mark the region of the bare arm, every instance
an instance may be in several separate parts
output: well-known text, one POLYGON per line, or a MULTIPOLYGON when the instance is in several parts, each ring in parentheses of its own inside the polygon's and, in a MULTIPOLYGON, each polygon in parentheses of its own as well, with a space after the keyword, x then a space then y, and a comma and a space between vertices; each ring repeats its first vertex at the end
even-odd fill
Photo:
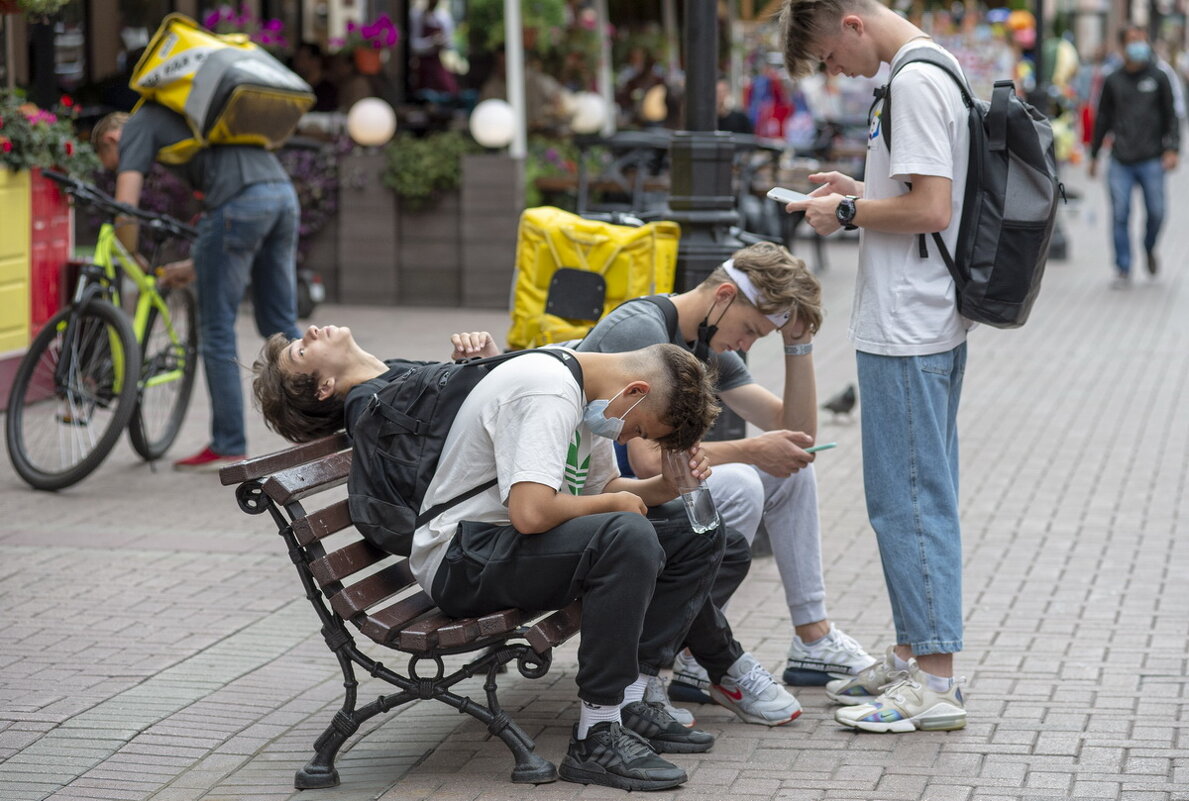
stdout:
POLYGON ((646 503, 634 493, 623 491, 609 491, 596 495, 572 495, 535 482, 519 482, 511 487, 508 500, 509 519, 518 532, 529 535, 542 533, 570 520, 587 515, 619 511, 630 512, 645 515, 647 511, 646 503))
MULTIPOLYGON (((115 200, 130 206, 138 207, 144 184, 144 176, 141 172, 129 171, 124 171, 117 174, 115 193, 115 200)), ((118 239, 131 254, 138 255, 138 244, 139 226, 135 219, 121 216, 116 219, 116 234, 118 239)))
MULTIPOLYGON (((855 225, 872 230, 893 233, 932 233, 944 230, 949 226, 952 212, 951 203, 952 179, 938 176, 912 175, 910 188, 907 194, 878 200, 862 199, 856 201, 855 225)), ((821 235, 831 234, 841 227, 836 216, 837 207, 843 196, 837 192, 813 197, 809 200, 790 203, 786 208, 790 211, 804 210, 809 224, 821 235)))

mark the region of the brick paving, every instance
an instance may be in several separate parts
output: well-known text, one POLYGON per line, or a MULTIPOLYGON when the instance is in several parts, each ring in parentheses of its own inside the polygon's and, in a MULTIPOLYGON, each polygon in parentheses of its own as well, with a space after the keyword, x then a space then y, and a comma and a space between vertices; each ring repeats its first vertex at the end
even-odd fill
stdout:
MULTIPOLYGON (((798 690, 806 713, 794 724, 773 730, 740 724, 718 707, 695 708, 700 724, 720 737, 711 754, 674 757, 691 773, 689 784, 663 797, 697 800, 928 799, 960 801, 1067 798, 1189 801, 1189 492, 1189 291, 1187 278, 1189 180, 1184 169, 1173 178, 1160 281, 1138 280, 1130 291, 1109 290, 1109 218, 1101 185, 1070 175, 1086 191, 1083 203, 1065 212, 1071 257, 1052 265, 1031 323, 1020 331, 974 331, 961 418, 967 648, 956 664, 969 681, 969 726, 961 732, 898 735, 857 734, 836 725, 821 688, 798 690)), ((618 791, 561 783, 533 788, 507 783, 511 760, 477 723, 437 704, 416 703, 368 722, 337 760, 344 784, 329 791, 294 792, 291 779, 339 704, 342 680, 277 538, 262 519, 244 516, 218 480, 143 465, 124 442, 94 476, 54 496, 30 491, 0 463, 0 799, 371 799, 387 801, 618 798, 618 791)), ((858 420, 824 413, 818 439, 840 443, 818 460, 831 617, 877 653, 889 644, 890 616, 873 536, 863 508, 858 420)), ((461 328, 506 331, 506 315, 489 311, 325 306, 317 320, 349 323, 365 346, 380 354, 441 357, 447 332, 461 328)), ((571 644, 557 652, 554 670, 542 680, 505 679, 504 702, 548 759, 559 760, 575 717, 575 650, 571 644)), ((790 630, 774 565, 761 558, 730 609, 739 639, 773 670, 780 668, 790 630)), ((830 270, 822 276, 829 316, 815 353, 822 398, 854 380, 854 360, 845 332, 854 277, 855 244, 831 242, 830 270)), ((200 387, 173 457, 205 445, 208 408, 200 387)), ((778 392, 782 381, 778 344, 761 340, 750 357, 758 379, 778 392)), ((265 452, 283 444, 252 415, 252 451, 265 452)), ((241 322, 241 358, 250 363, 258 342, 247 316, 241 322)), ((362 697, 383 689, 363 682, 362 697)))

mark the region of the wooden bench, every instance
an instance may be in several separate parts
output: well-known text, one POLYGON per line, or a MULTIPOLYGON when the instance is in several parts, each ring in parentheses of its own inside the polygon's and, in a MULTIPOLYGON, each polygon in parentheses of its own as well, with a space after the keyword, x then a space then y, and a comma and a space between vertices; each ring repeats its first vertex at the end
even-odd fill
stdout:
POLYGON ((515 760, 511 781, 536 784, 557 780, 555 765, 535 754, 533 740, 502 710, 497 697, 497 675, 513 660, 523 677, 540 678, 551 666, 552 648, 577 632, 580 619, 579 602, 552 613, 506 609, 474 619, 448 618, 415 583, 407 560, 385 553, 362 538, 351 526, 345 497, 307 512, 302 503, 346 482, 351 462, 350 442, 342 433, 225 467, 219 472, 223 485, 235 485, 239 508, 251 515, 269 513, 284 541, 306 593, 321 623, 323 637, 342 668, 345 690, 343 706, 314 744, 315 756, 295 776, 296 789, 333 787, 340 781, 333 763, 340 748, 366 719, 417 699, 435 699, 479 720, 508 746, 515 760), (362 653, 347 622, 380 645, 411 656, 404 674, 362 653), (397 691, 358 707, 355 667, 395 687, 397 691), (454 685, 473 676, 486 676, 480 701, 466 695, 454 685), (443 655, 475 654, 462 666, 447 675, 443 655))

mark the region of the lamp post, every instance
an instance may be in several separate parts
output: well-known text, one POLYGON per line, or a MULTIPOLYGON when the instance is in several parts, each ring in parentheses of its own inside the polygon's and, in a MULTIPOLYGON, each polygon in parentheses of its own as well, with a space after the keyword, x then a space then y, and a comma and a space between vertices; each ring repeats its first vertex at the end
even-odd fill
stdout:
MULTIPOLYGON (((683 292, 695 287, 743 244, 730 230, 738 221, 732 182, 734 147, 732 134, 717 131, 716 75, 718 58, 717 4, 706 0, 687 0, 685 7, 684 49, 686 55, 685 130, 674 132, 670 145, 671 181, 667 218, 680 223, 682 232, 676 262, 676 291, 683 292)), ((738 439, 745 435, 745 421, 725 409, 706 439, 738 439)))

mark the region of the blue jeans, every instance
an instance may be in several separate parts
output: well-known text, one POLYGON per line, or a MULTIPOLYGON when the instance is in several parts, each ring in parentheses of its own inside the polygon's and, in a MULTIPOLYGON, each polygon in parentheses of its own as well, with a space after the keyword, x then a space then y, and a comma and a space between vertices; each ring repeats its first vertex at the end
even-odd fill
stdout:
POLYGON ((1116 267, 1121 274, 1129 274, 1132 262, 1129 227, 1131 200, 1134 185, 1139 184, 1143 195, 1146 211, 1144 246, 1146 253, 1154 250, 1164 217, 1165 206, 1164 170, 1160 157, 1133 164, 1123 164, 1112 158, 1108 170, 1108 180, 1113 216, 1113 239, 1116 267))
POLYGON ((197 278, 200 345, 211 404, 211 449, 223 455, 246 454, 242 385, 235 330, 236 315, 247 285, 251 284, 257 329, 264 338, 280 331, 292 337, 299 336, 296 321, 296 250, 299 221, 299 206, 294 188, 288 181, 250 184, 224 204, 209 210, 198 223, 199 235, 192 252, 197 278))
POLYGON ((862 410, 861 419, 864 481, 869 519, 876 533, 896 630, 897 644, 910 646, 914 655, 955 653, 962 649, 963 624, 961 579, 962 557, 958 505, 959 467, 957 416, 967 352, 965 343, 949 351, 925 356, 891 357, 858 352, 857 363, 862 410))

